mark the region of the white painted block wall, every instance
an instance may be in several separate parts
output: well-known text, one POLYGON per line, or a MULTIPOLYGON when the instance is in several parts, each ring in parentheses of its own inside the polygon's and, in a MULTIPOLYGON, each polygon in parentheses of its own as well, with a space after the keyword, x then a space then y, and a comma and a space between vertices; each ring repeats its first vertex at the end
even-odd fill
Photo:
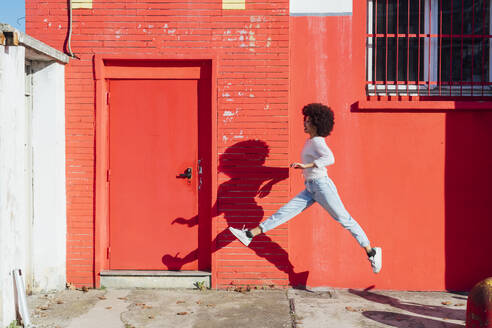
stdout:
POLYGON ((25 48, 21 46, 0 46, 0 328, 9 325, 15 318, 14 287, 12 271, 19 268, 23 271, 26 285, 31 285, 33 292, 38 292, 64 288, 66 280, 66 233, 65 156, 64 65, 54 62, 33 62, 33 107, 32 120, 29 124, 25 101, 25 48), (31 134, 33 152, 32 167, 27 158, 25 150, 31 134), (28 187, 32 183, 33 197, 29 197, 28 187), (27 171, 32 169, 32 182, 27 171))
POLYGON ((28 204, 25 190, 26 184, 24 170, 26 164, 24 151, 25 143, 25 112, 24 77, 25 49, 21 47, 10 47, 0 46, 0 260, 0 325, 5 328, 15 317, 13 282, 12 269, 17 268, 24 270, 28 267, 27 251, 28 237, 26 233, 28 229, 28 222, 26 211, 28 204))
POLYGON ((65 108, 64 65, 54 62, 34 62, 33 67, 33 112, 32 116, 33 174, 33 237, 32 241, 33 291, 37 292, 45 290, 64 289, 66 281, 66 233, 67 229, 66 215, 65 160, 65 108))

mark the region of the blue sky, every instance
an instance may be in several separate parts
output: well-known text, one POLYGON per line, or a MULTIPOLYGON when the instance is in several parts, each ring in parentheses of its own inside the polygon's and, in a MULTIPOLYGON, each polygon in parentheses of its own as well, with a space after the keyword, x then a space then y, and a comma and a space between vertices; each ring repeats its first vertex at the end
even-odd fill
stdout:
POLYGON ((0 0, 0 22, 9 24, 14 27, 24 32, 25 30, 25 0, 0 0))

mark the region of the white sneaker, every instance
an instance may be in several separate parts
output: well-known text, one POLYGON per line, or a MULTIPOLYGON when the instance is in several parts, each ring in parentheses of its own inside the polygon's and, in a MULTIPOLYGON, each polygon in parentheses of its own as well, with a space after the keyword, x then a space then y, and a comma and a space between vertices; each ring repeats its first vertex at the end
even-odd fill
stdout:
POLYGON ((229 228, 229 229, 234 236, 241 242, 246 246, 248 246, 252 240, 252 238, 250 238, 246 235, 246 231, 248 231, 249 230, 244 228, 244 226, 241 230, 230 227, 229 228))
POLYGON ((369 257, 369 260, 374 273, 379 273, 382 267, 382 249, 379 247, 374 247, 373 249, 375 250, 376 254, 373 256, 369 257))

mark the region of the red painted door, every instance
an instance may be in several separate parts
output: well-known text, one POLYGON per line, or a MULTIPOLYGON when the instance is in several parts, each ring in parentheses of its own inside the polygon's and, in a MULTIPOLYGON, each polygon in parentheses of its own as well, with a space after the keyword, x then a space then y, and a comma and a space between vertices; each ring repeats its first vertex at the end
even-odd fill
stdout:
MULTIPOLYGON (((109 170, 110 189, 110 269, 167 270, 162 261, 164 255, 181 256, 198 249, 198 226, 189 227, 185 225, 172 224, 176 218, 192 218, 198 214, 197 159, 198 153, 197 80, 111 80, 109 84, 110 96, 109 112, 110 157, 109 170), (176 176, 185 173, 185 169, 191 169, 191 179, 176 176)), ((180 268, 184 270, 194 270, 198 268, 197 259, 193 259, 180 268)))

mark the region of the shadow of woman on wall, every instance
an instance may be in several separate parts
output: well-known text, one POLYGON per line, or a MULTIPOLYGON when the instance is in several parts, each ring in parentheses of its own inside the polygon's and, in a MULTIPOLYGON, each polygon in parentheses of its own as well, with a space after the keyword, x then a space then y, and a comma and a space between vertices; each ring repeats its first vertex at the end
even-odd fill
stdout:
MULTIPOLYGON (((271 192, 273 186, 279 182, 288 178, 289 168, 273 167, 265 166, 265 161, 270 151, 268 145, 262 140, 248 140, 237 143, 226 149, 224 153, 219 156, 218 172, 227 176, 228 180, 220 184, 218 188, 217 199, 212 211, 218 217, 223 216, 229 226, 240 228, 244 226, 248 228, 256 227, 264 217, 264 208, 257 203, 257 198, 266 198, 271 192)), ((287 274, 290 286, 305 287, 309 271, 296 273, 292 264, 288 258, 288 254, 281 245, 274 241, 267 235, 263 234, 254 239, 249 246, 256 254, 270 262, 279 270, 287 274)), ((198 248, 183 257, 167 254, 162 257, 162 263, 170 270, 180 270, 184 264, 198 259, 198 248)), ((239 247, 244 247, 235 238, 226 227, 223 231, 219 233, 212 243, 215 247, 212 252, 217 251, 234 243, 239 247)), ((180 224, 192 227, 198 224, 198 216, 189 219, 181 218, 176 218, 172 224, 180 224)), ((254 276, 261 280, 261 272, 254 276)))

